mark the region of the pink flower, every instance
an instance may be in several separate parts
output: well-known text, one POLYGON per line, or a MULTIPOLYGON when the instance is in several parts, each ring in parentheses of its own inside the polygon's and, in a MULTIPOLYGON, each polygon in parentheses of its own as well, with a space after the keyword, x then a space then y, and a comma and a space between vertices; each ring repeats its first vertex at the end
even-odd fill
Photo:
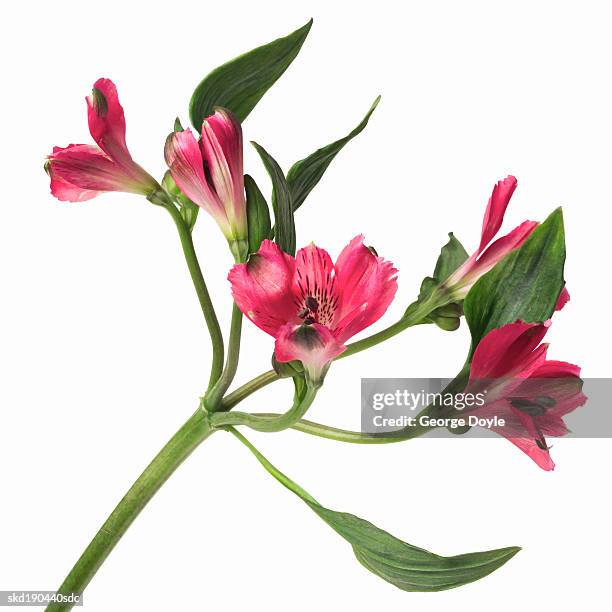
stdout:
POLYGON ((510 252, 520 246, 527 238, 537 225, 535 221, 525 221, 509 233, 489 245, 501 227, 506 209, 518 182, 514 176, 509 176, 505 179, 500 181, 495 185, 484 215, 480 244, 476 252, 469 257, 444 283, 456 299, 463 299, 477 280, 490 270, 510 252))
POLYGON ((278 362, 301 361, 309 380, 316 385, 322 381, 331 361, 345 350, 345 342, 351 337, 377 321, 384 313, 394 297, 397 289, 396 270, 391 263, 378 256, 363 244, 363 235, 354 238, 343 250, 334 264, 326 251, 312 244, 298 251, 295 259, 285 253, 273 242, 265 240, 257 253, 251 256, 248 263, 235 265, 228 276, 236 304, 245 315, 261 329, 276 338, 275 355, 278 362))
POLYGON ((46 165, 51 181, 51 192, 58 200, 75 202, 88 200, 106 191, 123 191, 148 196, 153 194, 159 187, 156 181, 143 169, 133 161, 126 144, 124 111, 120 104, 114 83, 108 79, 101 78, 95 82, 91 96, 86 98, 88 110, 88 120, 90 133, 98 146, 81 144, 72 144, 67 147, 54 147, 46 165))
POLYGON ((198 143, 190 129, 173 133, 168 137, 165 148, 165 158, 174 180, 183 193, 212 216, 230 242, 245 240, 247 236, 246 205, 244 187, 242 129, 239 122, 228 110, 218 109, 214 114, 204 120, 200 141, 198 143))
POLYGON ((544 470, 550 470, 554 468, 545 436, 564 436, 568 431, 562 417, 585 403, 587 399, 581 391, 580 367, 565 362, 546 360, 547 344, 540 344, 550 325, 550 321, 543 324, 530 324, 518 321, 490 331, 478 345, 474 353, 467 392, 486 392, 485 404, 471 412, 479 417, 487 418, 498 417, 499 425, 492 425, 490 429, 503 436, 524 452, 544 470))

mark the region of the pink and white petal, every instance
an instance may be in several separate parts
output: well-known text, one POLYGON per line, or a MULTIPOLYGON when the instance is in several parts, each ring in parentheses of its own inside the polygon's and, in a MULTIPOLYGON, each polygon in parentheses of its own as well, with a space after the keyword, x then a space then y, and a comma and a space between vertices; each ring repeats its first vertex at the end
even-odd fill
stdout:
POLYGON ((68 202, 83 202, 91 199, 103 192, 91 190, 81 188, 66 181, 54 173, 50 170, 50 187, 52 195, 56 197, 59 201, 68 202))
POLYGON ((171 133, 167 138, 164 150, 165 159, 174 180, 182 192, 190 199, 211 214, 224 231, 229 231, 229 226, 224 208, 215 193, 210 189, 205 175, 203 161, 199 145, 190 129, 171 133))
POLYGON ((297 251, 295 274, 292 289, 298 313, 304 306, 307 297, 315 298, 319 304, 318 315, 319 321, 323 320, 328 326, 333 327, 335 310, 338 299, 337 285, 335 274, 334 265, 327 251, 312 244, 297 251))
POLYGON ((214 188, 220 200, 227 205, 232 205, 239 194, 241 181, 243 176, 242 143, 242 134, 240 126, 227 111, 218 110, 211 116, 205 119, 202 126, 201 150, 203 158, 209 170, 214 188))
POLYGON ((53 152, 48 158, 48 165, 51 176, 64 182, 69 183, 83 190, 94 191, 119 191, 144 194, 146 190, 129 175, 125 173, 124 169, 112 161, 103 151, 92 145, 70 145, 66 148, 54 147, 53 152))
POLYGON ((517 185, 517 179, 510 175, 495 185, 484 215, 481 236, 481 241, 477 252, 481 253, 497 233, 502 225, 506 209, 517 185))
POLYGON ((320 382, 323 378, 332 360, 346 350, 346 346, 339 342, 333 333, 325 326, 316 323, 311 325, 300 325, 288 324, 282 327, 276 340, 275 347, 275 357, 280 362, 287 362, 297 360, 302 362, 307 376, 311 381, 320 382))
POLYGON ((478 259, 470 273, 478 278, 490 270, 509 253, 515 249, 521 246, 538 224, 537 222, 531 221, 525 221, 506 235, 498 239, 486 249, 478 259))
POLYGON ((538 346, 548 330, 549 324, 532 324, 518 321, 492 330, 480 341, 473 355, 470 373, 470 381, 504 378, 525 378, 545 362, 546 345, 538 346))
POLYGON ((570 296, 569 292, 565 286, 564 286, 559 296, 555 307, 555 311, 560 311, 570 300, 570 296))
POLYGON ((295 260, 284 252, 272 241, 264 239, 258 252, 250 257, 248 262, 234 265, 227 276, 231 284, 233 297, 238 307, 254 324, 267 333, 276 337, 283 326, 289 322, 298 323, 297 315, 299 308, 294 302, 291 290, 295 271, 295 260))
POLYGON ((119 100, 116 86, 110 79, 100 78, 94 83, 91 96, 86 97, 88 109, 88 120, 90 132, 93 138, 103 151, 120 163, 128 162, 132 159, 127 148, 125 136, 126 128, 124 112, 119 100))

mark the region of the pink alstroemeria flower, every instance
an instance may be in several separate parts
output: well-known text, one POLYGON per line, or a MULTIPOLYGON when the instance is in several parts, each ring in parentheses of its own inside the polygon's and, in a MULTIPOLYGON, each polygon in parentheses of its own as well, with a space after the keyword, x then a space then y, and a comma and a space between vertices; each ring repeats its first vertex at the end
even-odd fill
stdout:
POLYGON ((443 283, 457 300, 464 299, 470 289, 478 279, 490 270, 510 252, 521 246, 536 226, 538 222, 530 221, 525 221, 509 233, 489 245, 501 227, 509 201, 517 185, 517 179, 513 176, 509 176, 495 185, 484 215, 480 245, 476 251, 443 283))
POLYGON ((86 98, 88 110, 88 120, 90 133, 98 146, 82 144, 71 144, 64 148, 54 146, 52 154, 48 156, 46 167, 51 179, 51 193, 61 201, 79 202, 89 200, 102 192, 115 191, 135 193, 147 196, 152 195, 160 186, 146 171, 133 161, 126 144, 125 135, 126 130, 124 112, 119 102, 117 91, 113 81, 101 77, 94 83, 92 95, 86 98))
POLYGON ((224 109, 217 109, 215 113, 204 120, 199 143, 189 129, 170 134, 166 142, 165 151, 165 158, 173 179, 184 194, 212 216, 230 242, 245 240, 247 235, 246 203, 244 185, 242 129, 239 122, 232 113, 224 109))
POLYGON ((316 384, 321 382, 331 361, 346 349, 344 343, 351 337, 377 321, 384 313, 393 299, 397 289, 397 271, 389 261, 384 260, 363 244, 363 235, 354 238, 343 250, 334 264, 326 251, 312 244, 299 250, 295 258, 285 253, 273 242, 265 239, 257 253, 251 256, 248 263, 235 265, 228 276, 236 304, 245 315, 261 329, 276 338, 275 355, 278 362, 302 361, 309 382, 316 384))
MULTIPOLYGON (((574 364, 546 359, 548 345, 541 342, 550 326, 550 321, 540 324, 530 324, 518 321, 490 331, 478 345, 474 353, 470 371, 470 381, 466 391, 486 391, 486 399, 483 406, 469 412, 483 418, 498 417, 499 423, 503 418, 504 424, 491 426, 490 429, 503 436, 525 453, 543 470, 553 470, 555 465, 551 458, 545 436, 560 437, 568 432, 563 417, 585 403, 587 398, 581 390, 580 368, 574 364)), ((567 292, 563 292, 558 305, 567 297, 567 292)))

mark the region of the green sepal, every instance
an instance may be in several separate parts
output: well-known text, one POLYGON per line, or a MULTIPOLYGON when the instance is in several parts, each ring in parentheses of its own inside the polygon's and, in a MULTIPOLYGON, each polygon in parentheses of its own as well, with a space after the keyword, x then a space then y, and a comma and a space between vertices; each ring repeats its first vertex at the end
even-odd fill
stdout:
POLYGON ((307 24, 285 37, 273 41, 241 55, 210 72, 197 86, 190 100, 189 113, 192 124, 199 132, 202 126, 203 120, 214 112, 215 107, 225 108, 233 112, 241 123, 246 118, 266 92, 280 77, 296 57, 312 25, 312 18, 307 24))
POLYGON ((442 306, 432 310, 423 322, 428 323, 433 323, 445 331, 454 331, 460 327, 460 319, 463 313, 461 302, 445 302, 445 290, 442 284, 450 275, 464 263, 468 255, 461 243, 452 232, 448 234, 449 240, 442 248, 437 260, 433 276, 424 278, 421 284, 419 295, 416 301, 409 306, 405 312, 404 317, 409 316, 429 300, 443 302, 442 306))
POLYGON ((192 231, 197 219, 200 207, 183 194, 172 177, 170 171, 167 171, 164 176, 162 182, 162 186, 173 198, 179 205, 179 211, 182 218, 190 231, 192 231))
POLYGON ((295 163, 288 172, 287 179, 292 196, 294 211, 298 209, 312 190, 320 180, 324 173, 335 157, 348 142, 363 131, 380 100, 380 96, 378 96, 361 122, 346 136, 330 144, 319 149, 307 157, 295 163))

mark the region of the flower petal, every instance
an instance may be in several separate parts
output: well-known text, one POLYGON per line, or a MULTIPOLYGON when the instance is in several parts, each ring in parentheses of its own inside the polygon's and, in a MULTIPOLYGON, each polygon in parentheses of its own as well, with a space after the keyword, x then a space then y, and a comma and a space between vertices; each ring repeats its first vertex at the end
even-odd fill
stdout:
POLYGON ((204 120, 202 128, 202 137, 200 142, 203 158, 209 172, 217 196, 223 205, 232 226, 237 229, 240 235, 245 235, 246 221, 246 205, 244 191, 243 153, 242 130, 240 124, 231 112, 224 109, 217 109, 215 113, 204 120))
POLYGON ((288 322, 298 323, 296 315, 298 308, 294 302, 292 288, 295 269, 295 260, 284 252, 272 241, 264 239, 257 254, 252 255, 247 263, 234 265, 227 277, 231 284, 233 297, 240 310, 258 327, 272 336, 278 336, 280 329, 288 322))
POLYGON ((48 166, 52 182, 52 188, 54 195, 59 194, 63 197, 78 197, 77 202, 93 197, 102 191, 120 191, 143 194, 148 193, 141 184, 137 182, 103 152, 94 145, 72 144, 65 148, 54 147, 53 152, 48 158, 48 166), (93 194, 86 194, 86 197, 78 196, 84 191, 97 192, 93 194), (75 187, 72 191, 66 187, 66 183, 75 187))
POLYGON ((517 185, 517 179, 511 175, 500 181, 494 186, 492 194, 488 202, 483 221, 481 236, 481 241, 477 252, 480 254, 493 238, 499 230, 503 221, 506 209, 517 185))
POLYGON ((504 378, 525 378, 545 362, 546 345, 538 347, 550 324, 531 324, 518 321, 492 330, 480 341, 474 353, 470 370, 470 380, 482 380, 504 378))
POLYGON ((560 310, 571 300, 570 295, 566 287, 564 286, 559 296, 555 308, 555 312, 560 310))
POLYGON ((171 133, 167 138, 164 151, 165 159, 174 180, 182 192, 190 199, 211 214, 227 237, 230 231, 229 223, 224 209, 216 194, 209 187, 205 174, 202 156, 199 145, 190 129, 171 133))
POLYGON ((316 301, 316 318, 318 322, 333 329, 336 316, 338 299, 337 282, 335 276, 334 265, 327 251, 312 244, 297 251, 295 275, 292 289, 296 306, 296 313, 306 307, 306 301, 310 298, 316 301))
POLYGON ((538 224, 536 221, 525 221, 506 235, 498 239, 485 250, 483 254, 479 257, 470 274, 479 278, 491 269, 509 253, 515 249, 521 246, 538 224))
POLYGON ((91 96, 86 97, 88 109, 88 120, 90 132, 95 141, 106 154, 118 161, 131 161, 131 157, 127 147, 125 138, 126 128, 124 113, 123 109, 119 102, 116 86, 110 79, 100 78, 94 83, 91 96))
POLYGON ((281 328, 275 344, 275 357, 280 362, 287 362, 295 360, 301 361, 307 375, 311 381, 320 382, 323 378, 332 360, 343 352, 346 348, 326 326, 315 323, 311 325, 303 325, 287 324, 281 328))
POLYGON ((342 251, 336 263, 336 286, 340 297, 334 332, 340 341, 344 342, 378 320, 386 311, 397 291, 397 271, 391 262, 384 260, 363 244, 363 235, 358 235, 342 251))

